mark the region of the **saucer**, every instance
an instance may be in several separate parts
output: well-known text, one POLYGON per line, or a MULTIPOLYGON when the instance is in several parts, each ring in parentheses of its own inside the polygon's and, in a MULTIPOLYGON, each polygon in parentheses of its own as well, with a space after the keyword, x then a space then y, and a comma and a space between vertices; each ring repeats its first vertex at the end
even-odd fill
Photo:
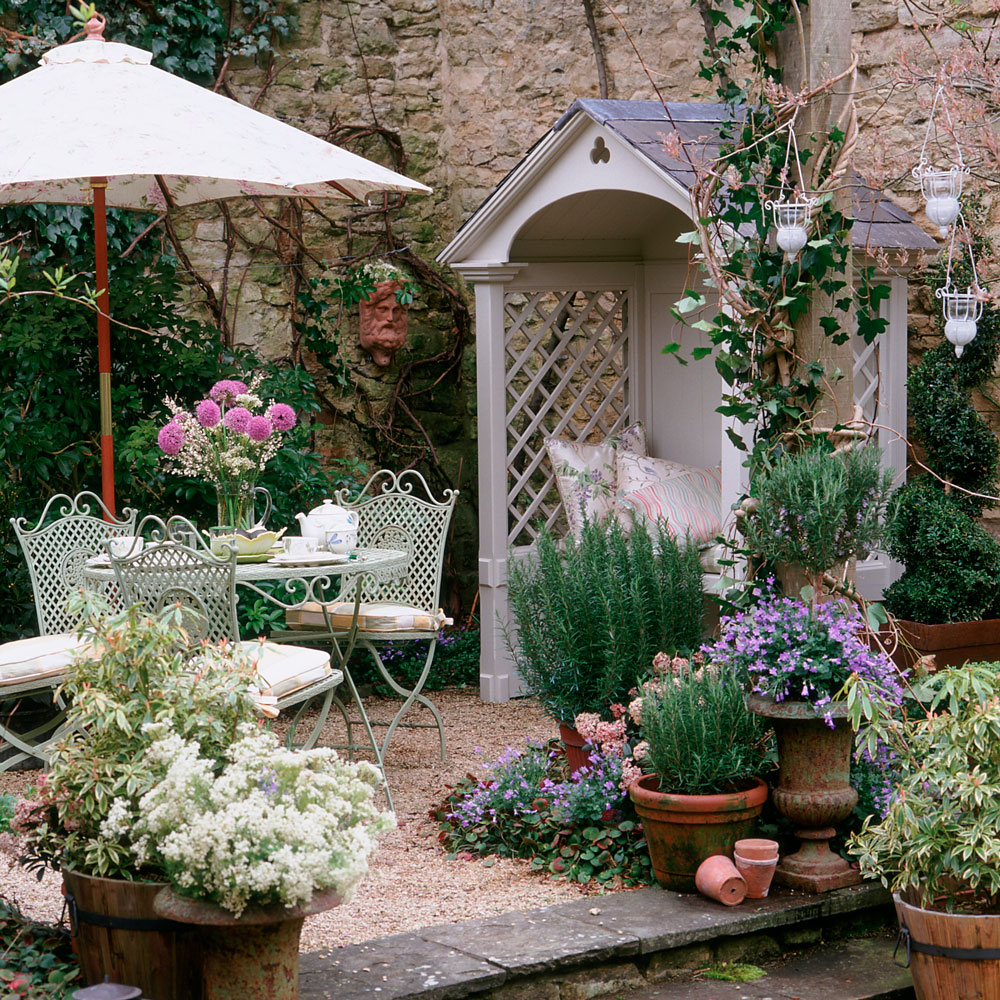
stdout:
POLYGON ((324 552, 317 552, 313 553, 295 554, 285 553, 272 557, 269 561, 271 565, 301 567, 324 565, 330 565, 348 561, 348 554, 324 552))

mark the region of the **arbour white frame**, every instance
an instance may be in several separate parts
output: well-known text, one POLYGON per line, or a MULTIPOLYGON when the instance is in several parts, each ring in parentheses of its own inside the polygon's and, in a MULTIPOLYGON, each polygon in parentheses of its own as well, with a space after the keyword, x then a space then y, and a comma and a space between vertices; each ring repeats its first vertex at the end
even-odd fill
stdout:
MULTIPOLYGON (((628 304, 627 354, 620 381, 628 419, 643 419, 651 433, 651 454, 663 454, 658 438, 681 460, 709 465, 721 459, 724 510, 744 491, 743 456, 730 441, 722 418, 713 412, 722 386, 707 360, 676 371, 684 379, 663 387, 672 376, 662 368, 655 337, 662 337, 663 301, 674 301, 691 282, 686 255, 674 243, 675 234, 688 228, 690 205, 684 184, 602 122, 601 113, 633 102, 578 102, 584 113, 569 113, 537 144, 476 213, 439 257, 474 284, 477 332, 477 376, 479 431, 480 597, 482 630, 481 693, 486 701, 503 701, 521 692, 505 644, 507 558, 519 534, 508 524, 517 493, 510 481, 510 412, 508 406, 508 330, 511 296, 601 290, 624 294, 628 304), (672 391, 685 398, 689 432, 662 416, 672 391), (690 421, 691 400, 700 405, 701 421, 690 421)), ((884 276, 891 294, 881 307, 890 329, 871 347, 856 339, 854 373, 858 377, 859 400, 868 418, 882 425, 877 438, 895 469, 905 469, 905 446, 899 436, 906 424, 906 279, 884 276)), ((859 567, 859 587, 876 596, 896 570, 884 554, 876 554, 859 567)), ((528 506, 551 524, 556 506, 535 495, 528 506)), ((537 469, 545 466, 534 447, 531 459, 537 469)), ((563 412, 559 420, 568 427, 572 416, 563 412)), ((529 380, 528 388, 538 388, 540 376, 529 380)), ((913 224, 892 219, 896 229, 913 224)))

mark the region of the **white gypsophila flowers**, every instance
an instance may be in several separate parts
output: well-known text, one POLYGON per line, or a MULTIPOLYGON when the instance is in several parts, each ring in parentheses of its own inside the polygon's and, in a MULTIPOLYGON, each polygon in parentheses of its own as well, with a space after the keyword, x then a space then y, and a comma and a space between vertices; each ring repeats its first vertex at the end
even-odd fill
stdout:
POLYGON ((245 724, 226 754, 226 763, 219 771, 211 761, 198 757, 198 746, 163 728, 148 751, 154 761, 169 764, 163 779, 141 799, 133 833, 139 849, 159 860, 179 893, 216 902, 239 916, 249 903, 302 905, 317 891, 333 889, 346 899, 365 872, 378 835, 393 825, 393 816, 379 812, 372 801, 381 775, 372 765, 342 762, 333 750, 292 751, 281 749, 274 735, 245 724))

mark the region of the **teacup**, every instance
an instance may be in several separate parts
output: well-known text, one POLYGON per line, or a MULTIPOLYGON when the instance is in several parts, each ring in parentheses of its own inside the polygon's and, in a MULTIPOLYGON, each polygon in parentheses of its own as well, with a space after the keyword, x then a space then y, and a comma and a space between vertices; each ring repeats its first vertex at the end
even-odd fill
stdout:
POLYGON ((143 550, 144 540, 141 536, 134 536, 130 535, 114 537, 109 540, 109 550, 112 556, 119 558, 123 558, 136 555, 143 550))
POLYGON ((301 556, 311 554, 317 551, 317 541, 315 538, 292 536, 294 537, 285 537, 283 540, 284 554, 288 556, 301 556))

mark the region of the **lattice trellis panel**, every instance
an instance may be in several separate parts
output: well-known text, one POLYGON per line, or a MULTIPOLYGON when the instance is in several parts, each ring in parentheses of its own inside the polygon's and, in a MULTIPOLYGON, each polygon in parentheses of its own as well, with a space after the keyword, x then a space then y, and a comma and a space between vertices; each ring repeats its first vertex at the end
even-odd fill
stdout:
POLYGON ((880 390, 880 354, 878 338, 870 344, 866 344, 863 338, 856 335, 853 339, 853 349, 854 363, 853 370, 855 403, 861 407, 864 420, 873 423, 881 423, 879 410, 881 401, 880 390))
POLYGON ((630 363, 628 347, 628 290, 510 292, 505 298, 505 331, 508 545, 528 545, 537 535, 539 522, 554 527, 565 521, 555 486, 555 476, 544 450, 544 438, 555 435, 578 441, 600 440, 623 429, 631 422, 630 363))

